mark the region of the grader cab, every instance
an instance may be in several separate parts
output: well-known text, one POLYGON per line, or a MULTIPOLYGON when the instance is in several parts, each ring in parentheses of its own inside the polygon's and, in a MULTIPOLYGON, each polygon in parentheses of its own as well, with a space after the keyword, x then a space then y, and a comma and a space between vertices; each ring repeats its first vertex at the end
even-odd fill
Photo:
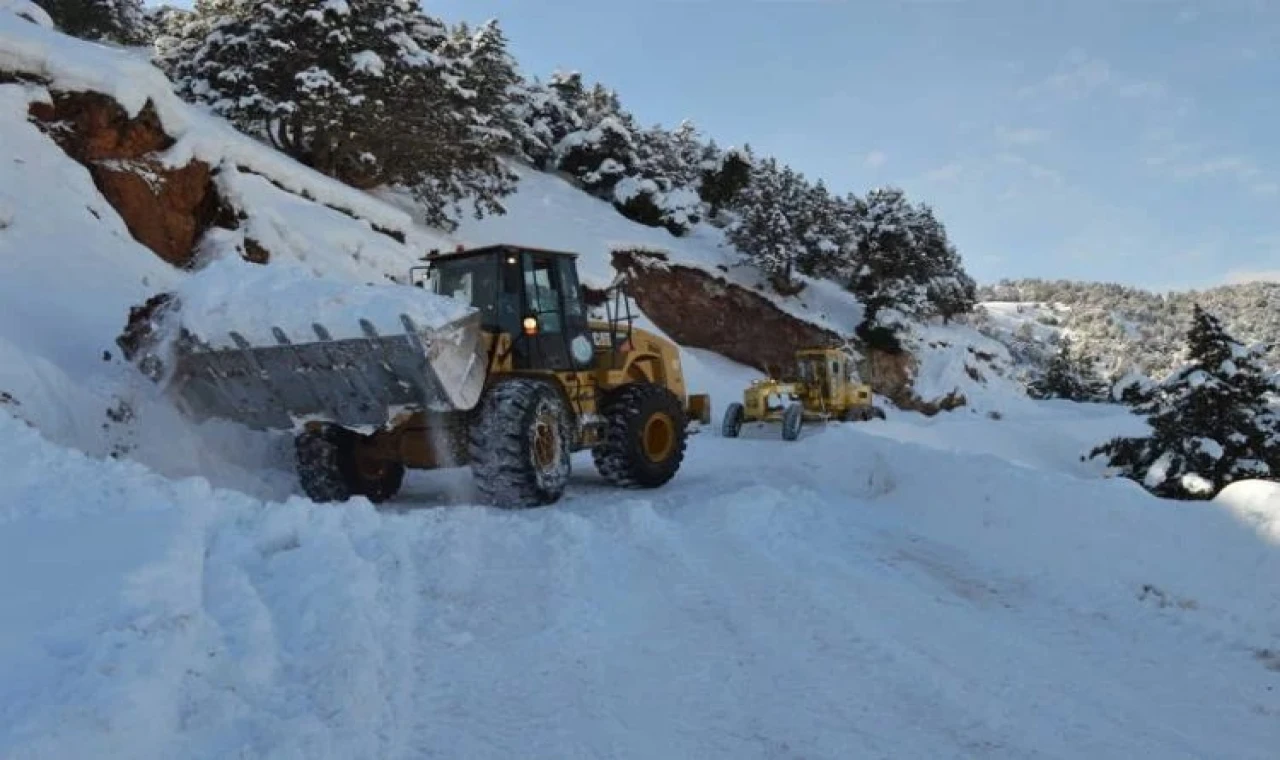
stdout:
POLYGON ((840 349, 818 348, 797 351, 793 376, 786 379, 767 378, 753 382, 744 392, 743 402, 728 405, 722 424, 722 436, 738 437, 744 423, 781 423, 782 439, 790 441, 797 439, 805 422, 862 421, 884 417, 883 411, 873 405, 871 386, 856 381, 853 364, 848 355, 840 349))
POLYGON ((402 334, 380 335, 364 322, 365 338, 335 340, 318 324, 315 339, 297 342, 276 329, 277 346, 251 346, 233 334, 239 349, 188 348, 180 352, 171 387, 184 410, 198 418, 219 417, 260 429, 295 429, 297 468, 302 488, 314 501, 343 501, 358 495, 380 503, 399 491, 407 467, 425 469, 469 465, 482 500, 500 507, 528 507, 556 502, 567 488, 572 452, 590 449, 599 472, 615 487, 654 488, 669 482, 682 464, 690 420, 709 422, 710 398, 687 393, 677 345, 634 326, 628 299, 616 283, 605 320, 590 320, 579 281, 575 254, 513 246, 493 246, 429 257, 428 264, 410 270, 411 282, 440 295, 462 300, 475 309, 467 317, 437 329, 420 329, 406 317, 402 334))

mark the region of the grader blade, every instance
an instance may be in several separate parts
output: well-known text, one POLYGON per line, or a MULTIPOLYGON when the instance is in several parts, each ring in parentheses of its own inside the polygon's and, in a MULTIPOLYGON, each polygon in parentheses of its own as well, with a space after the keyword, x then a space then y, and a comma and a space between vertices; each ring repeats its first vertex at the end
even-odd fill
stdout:
POLYGON ((384 426, 402 411, 466 411, 477 405, 485 384, 486 366, 478 312, 438 328, 421 328, 402 315, 403 333, 380 335, 368 321, 359 320, 363 337, 336 339, 321 324, 312 324, 313 336, 306 340, 272 327, 276 345, 253 346, 236 332, 228 334, 234 347, 214 349, 193 340, 180 345, 169 390, 185 413, 200 422, 211 417, 236 422, 258 430, 289 430, 306 421, 326 421, 347 427, 384 426))

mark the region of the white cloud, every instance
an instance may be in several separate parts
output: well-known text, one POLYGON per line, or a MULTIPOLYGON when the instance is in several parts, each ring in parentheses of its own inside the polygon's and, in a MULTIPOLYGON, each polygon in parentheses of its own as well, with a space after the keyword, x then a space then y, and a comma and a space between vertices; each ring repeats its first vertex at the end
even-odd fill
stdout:
POLYGON ((1046 142, 1050 136, 1049 130, 1037 128, 1009 128, 1000 125, 996 130, 996 136, 999 141, 1008 145, 1025 146, 1046 142))
POLYGON ((1162 101, 1170 96, 1169 88, 1162 82, 1128 76, 1115 70, 1106 60, 1092 56, 1081 50, 1077 49, 1070 52, 1059 65, 1056 71, 1041 81, 1021 88, 1018 93, 1022 97, 1054 96, 1067 100, 1081 100, 1098 93, 1107 93, 1120 98, 1131 100, 1162 101))
POLYGON ((1045 181, 1058 186, 1066 183, 1061 173, 1053 169, 1029 160, 1022 156, 1013 153, 1005 152, 997 155, 995 160, 1000 163, 1018 168, 1034 179, 1045 181))
POLYGON ((964 172, 964 167, 959 161, 953 161, 925 172, 924 179, 929 182, 938 183, 951 183, 959 180, 964 172))
POLYGON ((888 159, 887 155, 883 151, 875 150, 868 153, 864 158, 864 164, 868 167, 873 168, 877 168, 884 165, 888 159))
POLYGON ((1111 67, 1106 61, 1088 56, 1081 51, 1072 51, 1054 73, 1038 83, 1022 88, 1018 94, 1027 97, 1050 94, 1070 99, 1079 99, 1087 97, 1109 83, 1112 78, 1111 67))
POLYGON ((1147 153, 1143 159, 1146 164, 1172 178, 1185 181, 1193 180, 1224 179, 1237 182, 1250 192, 1267 196, 1280 193, 1280 185, 1251 157, 1245 154, 1219 154, 1206 144, 1180 140, 1172 130, 1149 133, 1144 139, 1147 145, 1147 153))

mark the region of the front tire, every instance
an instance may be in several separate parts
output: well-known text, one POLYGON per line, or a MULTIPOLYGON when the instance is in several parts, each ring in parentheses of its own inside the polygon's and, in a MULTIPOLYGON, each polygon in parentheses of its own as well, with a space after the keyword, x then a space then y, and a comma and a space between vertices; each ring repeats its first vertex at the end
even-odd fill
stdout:
POLYGON ((558 501, 566 489, 571 469, 569 415, 557 390, 545 382, 526 379, 514 379, 500 383, 489 390, 481 402, 469 429, 469 455, 476 486, 484 502, 492 506, 514 509, 542 506, 558 501))
POLYGON ((735 402, 730 404, 726 409, 722 424, 721 433, 722 437, 731 438, 738 438, 745 418, 745 410, 743 404, 735 402))
POLYGON ((803 425, 803 404, 796 402, 788 406, 783 415, 782 426, 782 438, 786 441, 794 441, 798 439, 803 425))
POLYGON ((336 425, 326 424, 305 430, 295 438, 296 467, 301 487, 308 497, 319 503, 344 502, 355 496, 363 496, 373 503, 382 503, 394 497, 401 487, 405 471, 403 464, 369 457, 369 444, 359 434, 336 425))
POLYGON ((687 443, 687 420, 679 399, 666 387, 647 383, 633 383, 614 390, 603 399, 601 408, 606 424, 603 440, 592 451, 597 470, 612 485, 623 488, 657 488, 670 481, 681 467, 687 443))

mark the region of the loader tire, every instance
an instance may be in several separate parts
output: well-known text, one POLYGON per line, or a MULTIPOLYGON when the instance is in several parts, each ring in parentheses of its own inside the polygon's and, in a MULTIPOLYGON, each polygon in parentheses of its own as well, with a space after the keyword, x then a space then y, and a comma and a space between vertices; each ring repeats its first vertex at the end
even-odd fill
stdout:
POLYGON ((603 439, 592 451, 594 462, 599 473, 613 486, 623 488, 657 488, 669 482, 680 468, 687 444, 687 420, 679 399, 666 387, 649 383, 632 383, 613 390, 602 400, 601 411, 606 421, 603 439))
POLYGON ((783 413, 781 436, 786 441, 794 441, 798 439, 803 425, 803 404, 797 402, 789 405, 783 413))
POLYGON ((476 486, 485 504, 510 509, 530 508, 554 503, 563 496, 571 471, 571 430, 568 412, 557 390, 546 382, 526 379, 513 379, 498 384, 488 391, 477 409, 469 428, 469 455, 476 486))
POLYGON ((361 461, 359 449, 362 442, 360 435, 335 425, 325 425, 304 431, 295 438, 296 464, 300 485, 308 497, 317 503, 344 502, 355 496, 363 496, 373 503, 381 503, 395 496, 402 485, 405 469, 402 463, 361 461))
POLYGON ((726 409, 722 424, 721 433, 722 437, 731 438, 735 438, 739 437, 745 416, 745 410, 742 403, 735 402, 730 404, 726 409))

